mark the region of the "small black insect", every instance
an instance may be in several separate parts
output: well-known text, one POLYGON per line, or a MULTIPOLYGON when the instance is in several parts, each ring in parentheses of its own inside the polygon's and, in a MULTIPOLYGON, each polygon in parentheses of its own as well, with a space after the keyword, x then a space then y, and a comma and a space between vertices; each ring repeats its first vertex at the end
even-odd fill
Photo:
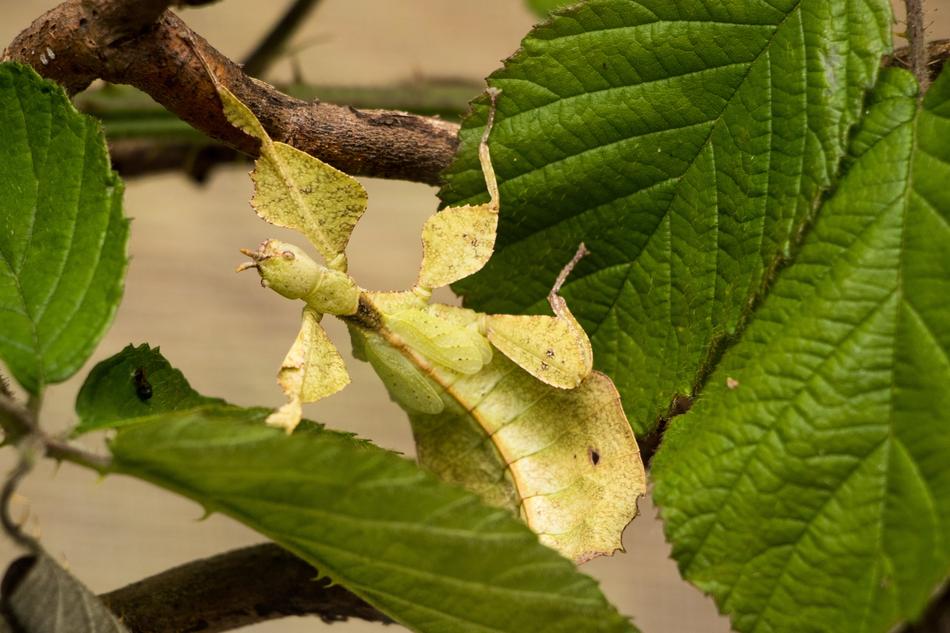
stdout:
POLYGON ((133 378, 137 397, 144 402, 148 401, 153 396, 152 387, 146 376, 145 371, 141 366, 134 371, 133 378))

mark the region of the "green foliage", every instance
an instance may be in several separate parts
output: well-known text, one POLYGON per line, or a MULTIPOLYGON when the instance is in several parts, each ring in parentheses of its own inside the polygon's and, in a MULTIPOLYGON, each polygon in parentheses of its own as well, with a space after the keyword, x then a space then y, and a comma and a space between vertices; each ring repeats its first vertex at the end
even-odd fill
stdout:
MULTIPOLYGON (((637 433, 650 431, 677 393, 689 394, 706 371, 717 341, 734 334, 776 262, 787 253, 790 239, 813 213, 814 200, 831 184, 846 145, 847 132, 860 115, 865 89, 873 83, 882 53, 888 49, 891 14, 887 0, 785 0, 769 2, 682 0, 595 0, 565 11, 527 35, 520 50, 488 82, 503 90, 491 149, 501 185, 501 221, 495 255, 483 271, 455 285, 469 307, 492 313, 539 312, 560 266, 583 240, 591 252, 564 286, 563 295, 592 339, 596 366, 614 378, 637 433)), ((441 197, 447 205, 486 199, 475 150, 487 110, 481 101, 463 125, 459 158, 447 174, 441 197)))
POLYGON ((128 346, 119 353, 96 365, 87 377, 77 397, 76 410, 81 422, 74 431, 75 435, 106 428, 114 428, 135 423, 142 418, 171 411, 192 409, 206 405, 222 405, 227 403, 220 399, 203 396, 193 389, 180 371, 172 366, 161 354, 158 348, 152 349, 147 343, 136 347, 128 346), (148 398, 142 391, 144 385, 148 386, 148 398))
MULTIPOLYGON (((197 404, 192 408, 161 412, 155 391, 155 414, 120 428, 111 446, 116 472, 138 477, 198 501, 208 510, 231 515, 297 554, 328 576, 415 631, 439 633, 558 631, 630 632, 635 628, 608 604, 592 580, 576 571, 572 563, 537 542, 537 538, 508 512, 483 506, 474 495, 441 482, 401 457, 346 435, 305 424, 292 435, 264 425, 268 410, 197 404)), ((129 348, 94 371, 99 388, 84 388, 86 414, 101 419, 114 415, 123 406, 109 395, 113 381, 119 391, 128 389, 127 368, 157 356, 157 352, 129 348), (102 396, 103 414, 93 414, 100 402, 91 396, 102 396)))
POLYGON ((44 552, 22 557, 12 563, 3 580, 4 595, 3 600, 4 607, 0 616, 0 632, 12 631, 16 633, 128 633, 126 629, 99 600, 94 594, 44 552))
MULTIPOLYGON (((269 239, 247 262, 278 293, 307 303, 299 336, 282 364, 280 382, 290 401, 275 415, 200 395, 155 349, 131 346, 93 369, 77 399, 78 433, 114 428, 111 471, 150 481, 255 528, 412 630, 435 633, 634 631, 590 580, 542 542, 579 561, 614 549, 646 483, 636 445, 611 379, 591 370, 590 333, 597 367, 614 376, 636 432, 650 433, 679 393, 699 396, 691 413, 673 420, 654 462, 655 495, 682 575, 710 594, 740 632, 795 631, 883 633, 918 615, 950 570, 950 326, 950 71, 919 101, 914 79, 904 71, 879 72, 880 57, 890 49, 891 6, 887 0, 589 0, 526 0, 541 15, 556 11, 488 83, 503 91, 488 159, 488 100, 480 99, 463 126, 459 155, 440 194, 455 209, 431 218, 423 232, 424 262, 413 293, 365 293, 346 273, 345 247, 367 200, 356 180, 287 145, 271 141, 251 111, 219 85, 227 117, 262 143, 253 204, 263 219, 304 232, 328 262, 325 269, 295 246, 269 239), (341 359, 319 325, 323 313, 345 317, 359 358, 369 360, 410 416, 423 470, 402 457, 309 421, 295 428, 302 404, 335 392, 349 381, 341 359), (428 303, 430 289, 455 281, 471 310, 428 303), (582 241, 591 252, 562 287, 557 273, 582 241)), ((121 295, 127 228, 120 209, 121 184, 110 170, 99 128, 74 110, 62 91, 22 66, 0 64, 0 356, 31 393, 77 372, 106 328, 121 295)), ((7 575, 0 631, 122 630, 96 599, 43 554, 7 575)))
POLYGON ((32 69, 15 64, 0 64, 0 166, 0 209, 0 312, 4 326, 0 330, 0 356, 16 379, 30 392, 39 393, 45 385, 67 379, 83 365, 110 323, 122 294, 128 224, 121 212, 122 183, 111 170, 106 146, 98 122, 77 112, 59 86, 41 79, 32 69))
POLYGON ((654 463, 655 493, 683 575, 713 594, 739 631, 818 631, 884 633, 900 620, 916 616, 950 569, 950 399, 950 321, 946 305, 950 292, 950 104, 950 72, 939 78, 918 110, 914 80, 902 71, 890 71, 875 94, 862 129, 856 134, 848 172, 821 211, 792 266, 783 271, 740 342, 723 359, 693 411, 674 422, 654 463))

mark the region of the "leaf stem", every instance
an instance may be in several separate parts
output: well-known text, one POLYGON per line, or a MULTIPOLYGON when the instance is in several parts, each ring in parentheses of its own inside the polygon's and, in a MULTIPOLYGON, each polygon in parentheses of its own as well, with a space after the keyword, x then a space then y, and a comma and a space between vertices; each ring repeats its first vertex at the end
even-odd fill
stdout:
POLYGON ((921 99, 926 92, 930 83, 930 78, 928 68, 928 61, 926 37, 924 22, 924 0, 905 0, 906 14, 906 34, 910 47, 911 53, 910 58, 912 71, 919 83, 921 99))
POLYGON ((37 393, 29 395, 27 403, 27 409, 31 417, 31 421, 34 426, 39 418, 39 414, 42 407, 43 399, 43 389, 41 386, 37 393))

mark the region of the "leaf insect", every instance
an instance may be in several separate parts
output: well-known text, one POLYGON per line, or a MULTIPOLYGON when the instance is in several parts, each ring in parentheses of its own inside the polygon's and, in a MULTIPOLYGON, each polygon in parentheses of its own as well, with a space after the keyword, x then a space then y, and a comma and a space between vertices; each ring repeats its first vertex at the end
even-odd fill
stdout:
POLYGON ((267 418, 267 423, 292 432, 302 418, 302 405, 331 395, 346 386, 350 379, 341 356, 320 325, 325 313, 342 318, 350 331, 355 357, 371 364, 393 398, 409 415, 421 463, 441 477, 468 487, 488 502, 521 516, 545 543, 578 562, 617 550, 623 528, 636 514, 636 499, 645 492, 645 475, 637 444, 612 381, 594 370, 590 341, 559 293, 573 267, 587 253, 583 245, 555 281, 548 298, 553 315, 493 315, 430 302, 433 289, 453 283, 482 269, 494 250, 500 204, 499 192, 488 146, 499 91, 489 88, 487 118, 478 153, 489 199, 486 203, 447 208, 429 218, 422 231, 423 258, 415 287, 401 292, 364 291, 347 273, 345 249, 352 230, 366 208, 366 192, 355 179, 305 153, 270 138, 251 110, 225 87, 217 84, 224 112, 232 124, 260 141, 260 155, 251 174, 256 188, 251 205, 265 221, 301 232, 323 257, 327 265, 317 264, 301 247, 271 239, 241 252, 251 259, 237 269, 258 271, 262 285, 289 299, 303 301, 300 329, 278 372, 278 381, 288 401, 267 418))

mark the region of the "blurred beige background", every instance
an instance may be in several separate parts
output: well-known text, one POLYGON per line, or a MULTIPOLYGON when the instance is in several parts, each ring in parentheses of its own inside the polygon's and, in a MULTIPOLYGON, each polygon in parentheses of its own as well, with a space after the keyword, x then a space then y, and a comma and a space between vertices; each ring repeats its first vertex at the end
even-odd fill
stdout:
MULTIPOLYGON (((199 391, 245 405, 278 405, 282 400, 273 376, 296 331, 299 309, 272 293, 260 289, 253 274, 235 275, 239 247, 253 247, 264 237, 289 237, 258 220, 247 204, 250 189, 245 167, 217 169, 203 188, 174 175, 129 181, 124 206, 133 221, 126 295, 114 324, 90 362, 77 378, 50 390, 43 417, 61 428, 73 424, 72 402, 88 368, 131 342, 158 345, 199 391)), ((201 508, 143 483, 119 477, 102 480, 76 467, 42 464, 25 483, 17 510, 29 514, 29 527, 40 534, 45 545, 95 591, 104 592, 186 561, 263 540, 237 523, 217 515, 200 522, 201 508)), ((299 56, 306 80, 330 84, 371 84, 421 76, 485 77, 515 50, 534 20, 518 0, 482 0, 473 3, 450 0, 324 0, 294 40, 315 42, 299 56)), ((586 564, 584 570, 601 580, 606 595, 646 633, 718 633, 730 629, 710 600, 679 579, 650 500, 641 500, 641 516, 623 536, 628 553, 586 564)), ((403 289, 414 281, 420 254, 419 232, 423 222, 438 207, 434 187, 401 182, 364 180, 370 196, 369 210, 355 232, 350 252, 351 272, 362 285, 376 289, 403 289)), ((353 431, 386 447, 412 454, 412 443, 407 420, 368 367, 345 354, 354 383, 340 394, 309 408, 307 414, 334 427, 353 431)), ((240 59, 289 1, 227 0, 203 9, 182 11, 186 21, 227 55, 240 59)), ((0 0, 0 48, 56 0, 0 0)), ((326 626, 316 619, 286 619, 245 629, 259 633, 322 631, 326 626)), ((933 36, 950 36, 950 1, 928 0, 933 36)), ((379 626, 356 621, 332 626, 351 633, 380 631, 379 626)), ((329 330, 342 349, 350 348, 344 328, 331 320, 329 330)), ((1 542, 0 564, 17 555, 12 545, 1 542)), ((289 64, 283 62, 273 73, 276 78, 289 78, 289 64)), ((0 454, 0 469, 10 468, 11 453, 0 454)))

